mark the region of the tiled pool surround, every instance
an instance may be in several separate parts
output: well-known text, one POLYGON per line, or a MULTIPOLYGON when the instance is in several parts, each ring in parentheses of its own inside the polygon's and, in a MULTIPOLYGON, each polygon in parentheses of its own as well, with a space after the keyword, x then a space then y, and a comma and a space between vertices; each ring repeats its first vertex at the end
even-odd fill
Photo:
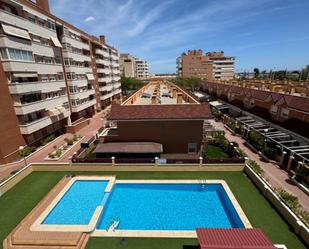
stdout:
MULTIPOLYGON (((111 192, 114 184, 196 184, 201 184, 201 180, 115 180, 114 176, 95 177, 85 176, 79 176, 71 179, 70 181, 35 222, 31 227, 31 230, 38 231, 67 231, 92 232, 91 236, 118 237, 172 237, 195 238, 197 233, 193 230, 133 230, 115 229, 114 231, 106 229, 98 229, 98 224, 104 213, 104 209, 112 194, 111 192), (44 224, 44 221, 60 201, 75 181, 79 181, 81 180, 105 180, 109 181, 105 190, 104 196, 94 212, 94 213, 88 225, 76 225, 44 224)), ((206 180, 206 184, 221 184, 225 192, 229 198, 241 221, 244 227, 251 227, 250 223, 227 184, 224 180, 206 180)))

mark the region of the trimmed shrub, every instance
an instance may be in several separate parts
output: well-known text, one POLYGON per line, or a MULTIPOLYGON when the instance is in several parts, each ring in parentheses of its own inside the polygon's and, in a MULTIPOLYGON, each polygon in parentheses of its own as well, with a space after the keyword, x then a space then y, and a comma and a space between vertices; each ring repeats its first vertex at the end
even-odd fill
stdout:
POLYGON ((263 176, 264 175, 264 171, 260 166, 260 165, 256 163, 256 162, 252 160, 248 160, 247 165, 248 163, 248 165, 254 172, 260 176, 263 176))
POLYGON ((27 147, 26 147, 19 153, 21 157, 26 157, 35 151, 36 151, 36 147, 34 146, 29 146, 27 147))

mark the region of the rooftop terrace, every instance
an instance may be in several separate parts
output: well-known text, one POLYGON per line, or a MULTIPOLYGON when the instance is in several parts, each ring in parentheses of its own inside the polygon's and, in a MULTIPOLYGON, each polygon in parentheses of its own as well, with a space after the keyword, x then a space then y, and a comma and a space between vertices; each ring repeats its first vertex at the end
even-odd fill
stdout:
POLYGON ((166 105, 187 104, 198 104, 198 101, 187 92, 174 84, 170 83, 166 83, 161 81, 155 82, 150 82, 136 92, 122 103, 122 105, 166 105))

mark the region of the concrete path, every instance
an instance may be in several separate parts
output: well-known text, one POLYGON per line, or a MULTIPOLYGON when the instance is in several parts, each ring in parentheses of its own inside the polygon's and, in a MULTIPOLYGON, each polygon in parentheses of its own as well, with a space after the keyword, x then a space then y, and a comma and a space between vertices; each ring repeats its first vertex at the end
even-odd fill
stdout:
POLYGON ((264 176, 274 188, 281 188, 285 190, 291 194, 298 197, 299 203, 302 205, 303 209, 309 212, 309 196, 307 195, 295 185, 290 182, 288 173, 280 168, 278 165, 271 162, 265 162, 261 160, 259 155, 248 148, 245 144, 245 140, 241 137, 233 135, 230 131, 225 128, 223 122, 214 122, 214 126, 225 131, 226 137, 229 141, 234 141, 238 143, 240 148, 248 155, 249 159, 256 161, 261 167, 265 172, 264 176))

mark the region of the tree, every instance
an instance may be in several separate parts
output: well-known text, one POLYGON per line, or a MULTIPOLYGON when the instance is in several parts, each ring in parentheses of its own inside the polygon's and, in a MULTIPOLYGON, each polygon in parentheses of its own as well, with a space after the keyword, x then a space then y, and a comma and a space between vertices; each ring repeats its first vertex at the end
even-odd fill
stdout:
POLYGON ((201 79, 196 77, 180 78, 179 77, 174 80, 173 79, 173 84, 174 83, 187 89, 190 89, 192 91, 197 90, 199 87, 201 79))
POLYGON ((259 78, 260 72, 260 70, 258 68, 254 68, 253 72, 254 70, 254 74, 256 79, 259 78))
POLYGON ((136 90, 140 88, 144 85, 142 81, 132 78, 122 76, 121 79, 121 83, 122 91, 126 92, 127 91, 132 91, 136 90))

